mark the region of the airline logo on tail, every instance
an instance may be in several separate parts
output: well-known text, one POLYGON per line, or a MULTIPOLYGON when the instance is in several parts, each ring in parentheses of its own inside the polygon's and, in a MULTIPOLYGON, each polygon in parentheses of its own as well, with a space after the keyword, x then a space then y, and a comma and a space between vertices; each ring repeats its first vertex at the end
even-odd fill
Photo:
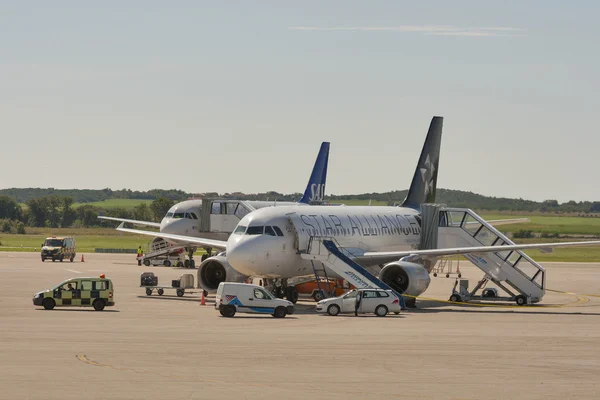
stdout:
POLYGON ((324 183, 318 184, 314 184, 314 183, 310 185, 311 193, 309 197, 309 202, 321 202, 324 200, 325 190, 325 185, 324 183))
POLYGON ((431 192, 433 192, 433 183, 435 169, 435 165, 430 161, 430 156, 428 153, 425 162, 425 168, 420 168, 422 178, 424 185, 424 195, 427 196, 431 192))
POLYGON ((328 142, 322 142, 315 164, 303 196, 298 202, 308 204, 320 203, 324 200, 326 181, 328 162, 330 143, 328 142))

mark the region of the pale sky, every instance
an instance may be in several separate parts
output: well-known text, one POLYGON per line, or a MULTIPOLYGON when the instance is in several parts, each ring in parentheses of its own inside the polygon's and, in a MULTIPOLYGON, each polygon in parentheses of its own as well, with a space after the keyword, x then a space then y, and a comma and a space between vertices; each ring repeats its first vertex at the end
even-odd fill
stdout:
POLYGON ((303 192, 321 141, 331 141, 327 194, 344 194, 407 189, 432 115, 445 116, 438 187, 472 191, 480 194, 542 200, 600 200, 600 187, 597 183, 599 136, 597 117, 600 107, 599 1, 445 1, 306 1, 296 2, 274 1, 104 1, 0 2, 0 188, 17 187, 169 189, 174 188, 192 192, 303 192))

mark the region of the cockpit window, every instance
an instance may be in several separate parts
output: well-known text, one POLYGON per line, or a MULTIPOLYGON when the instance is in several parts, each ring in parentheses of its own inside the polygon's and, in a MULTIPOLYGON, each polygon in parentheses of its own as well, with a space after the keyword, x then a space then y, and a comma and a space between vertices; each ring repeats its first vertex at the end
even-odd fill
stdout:
POLYGON ((246 226, 238 225, 234 232, 234 234, 241 234, 243 235, 246 231, 247 227, 246 226))
POLYGON ((273 226, 274 231, 276 232, 277 236, 284 236, 280 228, 276 226, 273 226))
POLYGON ((195 213, 190 213, 191 218, 195 220, 196 220, 198 219, 195 213))
POLYGON ((173 217, 173 213, 172 212, 168 212, 166 215, 167 218, 169 218, 173 217))
POLYGON ((175 213, 173 216, 173 218, 184 218, 185 213, 175 213))
POLYGON ((275 231, 274 233, 273 227, 269 226, 266 226, 265 228, 265 232, 263 232, 267 235, 274 236, 276 236, 275 231))
POLYGON ((264 228, 264 226, 251 226, 247 228, 246 235, 259 235, 263 234, 264 228))

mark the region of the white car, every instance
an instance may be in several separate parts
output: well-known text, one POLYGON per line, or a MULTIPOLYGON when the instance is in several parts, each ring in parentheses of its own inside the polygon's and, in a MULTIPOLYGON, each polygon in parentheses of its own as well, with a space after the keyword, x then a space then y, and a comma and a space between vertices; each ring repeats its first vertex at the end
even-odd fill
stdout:
POLYGON ((338 297, 326 299, 318 302, 316 307, 316 311, 335 316, 341 313, 354 313, 356 306, 358 300, 359 302, 358 313, 374 313, 378 316, 382 317, 386 316, 389 312, 400 313, 401 309, 399 298, 391 290, 375 289, 367 288, 369 289, 356 289, 338 297))
POLYGON ((237 312, 246 313, 257 313, 270 314, 276 318, 283 318, 289 314, 293 314, 294 310, 294 304, 289 301, 278 298, 261 286, 257 285, 241 283, 221 282, 218 287, 215 302, 215 309, 219 310, 221 315, 225 317, 233 317, 237 312))

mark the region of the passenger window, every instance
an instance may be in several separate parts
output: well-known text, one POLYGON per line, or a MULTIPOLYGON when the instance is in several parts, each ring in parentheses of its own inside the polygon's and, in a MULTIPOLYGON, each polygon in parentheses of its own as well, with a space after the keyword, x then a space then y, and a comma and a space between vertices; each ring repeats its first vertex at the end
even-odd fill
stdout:
POLYGON ((213 202, 212 205, 211 214, 215 214, 216 215, 221 214, 221 203, 219 202, 213 202))
POLYGON ((364 291, 363 294, 363 298, 373 298, 377 297, 376 292, 370 291, 364 291))
POLYGON ((255 289, 254 292, 254 297, 258 299, 263 299, 265 298, 264 294, 265 293, 258 289, 255 289))
POLYGON ((352 291, 345 295, 344 298, 348 299, 349 298, 354 298, 356 297, 358 292, 355 290, 353 291, 352 291))
POLYGON ((273 226, 274 231, 276 232, 277 236, 284 236, 280 228, 276 226, 273 226))
POLYGON ((382 291, 378 291, 377 293, 378 297, 384 297, 382 298, 389 297, 389 294, 386 292, 382 291))
POLYGON ((92 289, 92 282, 90 281, 82 281, 82 286, 81 290, 84 291, 91 291, 92 289))
POLYGON ((264 228, 264 226, 255 226, 253 227, 248 227, 247 231, 246 232, 247 235, 259 235, 263 234, 264 228))
POLYGON ((265 229, 265 234, 268 235, 272 236, 276 236, 275 231, 274 233, 273 227, 269 226, 266 226, 265 229))
POLYGON ((94 281, 93 284, 93 290, 103 291, 108 289, 108 286, 106 281, 94 281))

